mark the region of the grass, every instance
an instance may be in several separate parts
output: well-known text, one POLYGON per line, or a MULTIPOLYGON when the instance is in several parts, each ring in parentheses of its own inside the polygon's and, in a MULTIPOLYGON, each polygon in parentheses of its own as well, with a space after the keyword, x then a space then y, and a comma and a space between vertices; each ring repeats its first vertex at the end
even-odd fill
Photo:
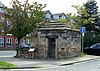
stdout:
POLYGON ((86 56, 86 53, 80 53, 79 57, 83 57, 86 56))
POLYGON ((9 68, 15 68, 16 66, 16 65, 9 63, 2 61, 0 61, 0 69, 9 68))
MULTIPOLYGON (((2 61, 0 61, 0 69, 14 69, 12 68, 16 69, 18 67, 16 65, 2 61)), ((44 68, 41 66, 38 66, 34 67, 30 67, 35 69, 38 68, 44 68)), ((20 66, 19 68, 21 68, 20 66)), ((23 68, 23 67, 22 66, 22 68, 23 68)))

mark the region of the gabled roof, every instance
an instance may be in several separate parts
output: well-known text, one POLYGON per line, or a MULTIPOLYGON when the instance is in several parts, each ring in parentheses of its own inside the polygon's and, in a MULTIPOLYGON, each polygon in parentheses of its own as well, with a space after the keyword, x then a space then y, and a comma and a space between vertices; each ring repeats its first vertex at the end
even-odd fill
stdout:
POLYGON ((3 7, 4 4, 0 1, 0 7, 3 7))
POLYGON ((45 14, 49 12, 51 15, 52 13, 48 10, 47 10, 43 12, 45 13, 45 14))
POLYGON ((65 13, 57 13, 52 15, 56 15, 60 16, 65 15, 66 17, 65 13))

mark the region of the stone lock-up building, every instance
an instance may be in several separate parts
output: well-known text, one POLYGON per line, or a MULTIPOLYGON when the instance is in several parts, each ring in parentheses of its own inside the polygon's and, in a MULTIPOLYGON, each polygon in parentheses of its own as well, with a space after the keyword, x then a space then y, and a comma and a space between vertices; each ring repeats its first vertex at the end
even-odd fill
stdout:
POLYGON ((65 58, 74 57, 79 55, 81 51, 81 36, 79 30, 73 29, 69 27, 65 24, 59 23, 48 23, 50 24, 46 24, 42 26, 40 26, 37 30, 37 36, 36 33, 34 33, 32 38, 33 38, 34 41, 33 42, 35 46, 35 48, 36 46, 38 50, 35 54, 35 57, 38 58, 56 58, 54 59, 65 58), (37 38, 35 37, 38 36, 37 38))

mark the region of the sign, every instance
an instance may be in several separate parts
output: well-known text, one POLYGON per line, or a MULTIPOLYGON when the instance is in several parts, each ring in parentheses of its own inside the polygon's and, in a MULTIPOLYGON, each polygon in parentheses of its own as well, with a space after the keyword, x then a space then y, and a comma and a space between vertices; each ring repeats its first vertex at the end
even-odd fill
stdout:
POLYGON ((29 51, 35 51, 35 48, 30 48, 29 51))
POLYGON ((84 36, 84 33, 82 33, 82 36, 84 36))
POLYGON ((85 33, 86 32, 86 28, 84 27, 80 27, 80 33, 85 33))

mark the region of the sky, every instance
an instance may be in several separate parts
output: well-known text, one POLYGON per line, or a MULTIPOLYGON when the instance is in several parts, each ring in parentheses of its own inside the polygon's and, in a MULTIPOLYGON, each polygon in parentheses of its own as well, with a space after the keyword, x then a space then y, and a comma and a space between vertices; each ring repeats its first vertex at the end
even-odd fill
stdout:
MULTIPOLYGON (((76 13, 76 10, 70 6, 75 5, 82 5, 82 4, 87 2, 87 0, 29 0, 30 3, 35 2, 37 2, 43 4, 47 4, 46 8, 43 10, 50 10, 51 13, 76 13)), ((9 6, 11 5, 9 4, 11 0, 0 0, 4 5, 9 6)), ((100 1, 98 0, 96 0, 97 4, 98 7, 99 5, 99 8, 98 8, 100 12, 100 1)), ((26 0, 18 0, 23 2, 26 0)))

